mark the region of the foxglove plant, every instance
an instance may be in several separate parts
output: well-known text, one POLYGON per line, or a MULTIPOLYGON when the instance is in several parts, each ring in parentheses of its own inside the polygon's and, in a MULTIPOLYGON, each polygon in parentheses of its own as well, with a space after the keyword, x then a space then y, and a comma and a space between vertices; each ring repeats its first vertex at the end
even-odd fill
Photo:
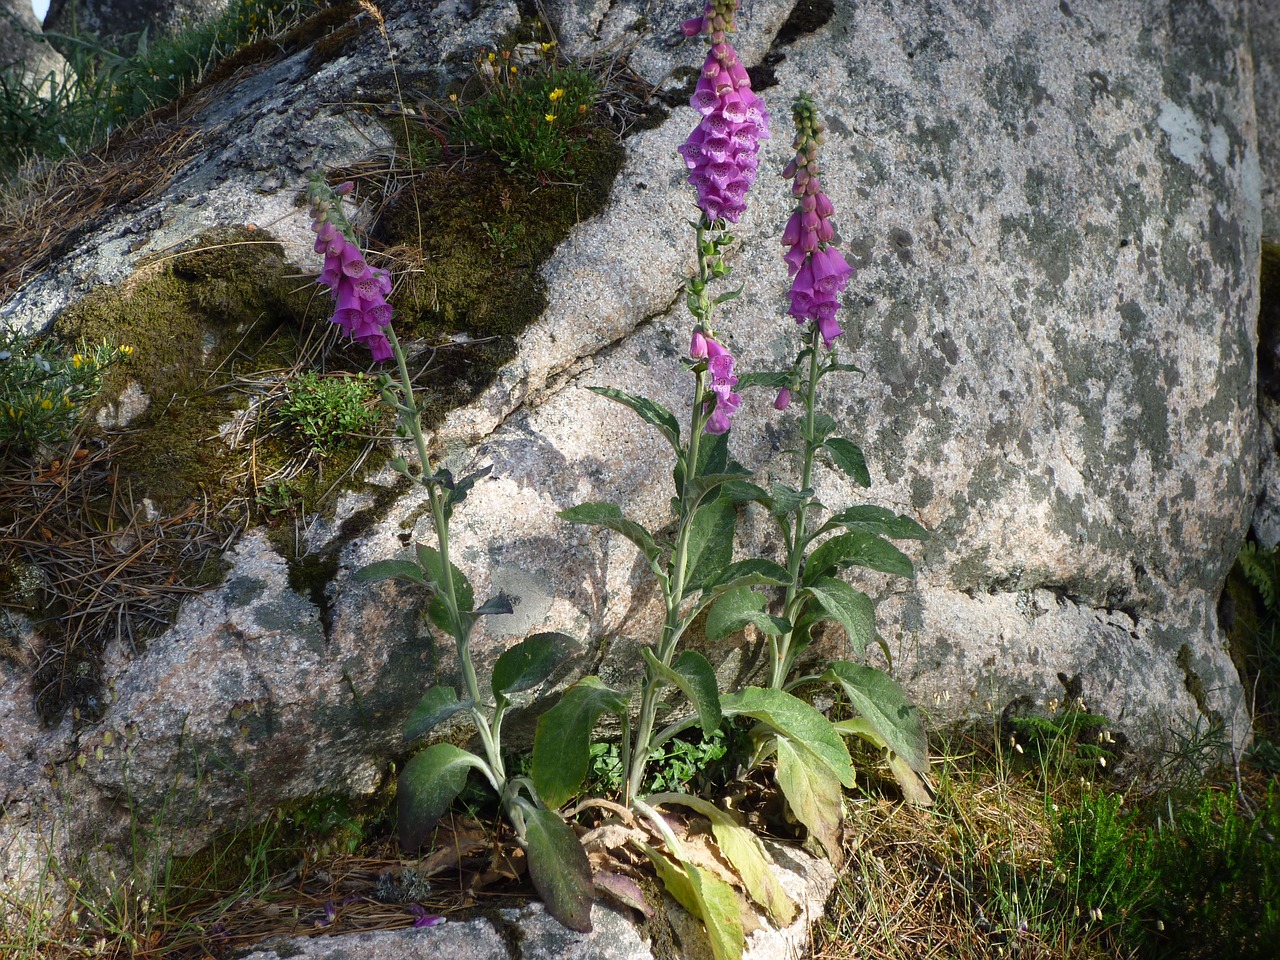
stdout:
POLYGON ((450 559, 449 523, 453 510, 487 470, 456 480, 447 469, 432 467, 406 358, 391 325, 391 309, 385 299, 391 290, 387 272, 368 266, 341 211, 340 197, 351 190, 348 184, 333 190, 320 178, 314 178, 308 192, 315 217, 316 249, 326 256, 321 280, 335 293, 334 322, 370 349, 375 361, 395 359, 399 379, 384 374, 380 383, 382 399, 397 415, 400 436, 412 437, 420 469, 413 471, 404 457, 393 458, 393 469, 425 489, 436 536, 436 546, 417 544, 413 560, 393 559, 373 563, 356 572, 357 579, 366 582, 394 578, 427 588, 433 593, 428 612, 433 626, 454 638, 463 682, 463 698, 452 685, 432 682, 404 724, 407 742, 418 741, 444 720, 469 710, 482 746, 481 756, 444 741, 416 753, 399 773, 397 792, 399 841, 408 853, 420 849, 464 786, 472 769, 477 770, 492 787, 526 854, 531 879, 553 915, 572 930, 591 930, 590 911, 594 893, 589 862, 574 832, 558 814, 541 804, 528 778, 508 776, 501 752, 501 730, 511 695, 541 683, 551 673, 568 638, 552 633, 534 634, 502 653, 493 667, 490 702, 481 692, 470 648, 471 634, 480 617, 512 613, 511 601, 501 594, 476 607, 473 587, 450 559))
MULTIPOLYGON (((789 313, 804 330, 802 344, 791 370, 783 374, 775 408, 785 410, 795 395, 803 402, 799 490, 778 482, 760 499, 778 524, 787 557, 784 597, 777 617, 763 620, 770 600, 748 585, 723 596, 707 617, 707 635, 713 641, 754 622, 770 637, 770 689, 782 691, 819 681, 836 684, 860 716, 833 725, 841 735, 857 735, 885 750, 891 769, 909 798, 926 804, 930 799, 923 777, 928 768, 927 746, 918 711, 898 684, 884 671, 858 663, 836 661, 817 673, 792 677, 798 656, 810 645, 814 628, 826 620, 842 625, 857 655, 877 638, 873 601, 838 576, 845 568, 860 567, 908 577, 914 573, 910 559, 886 538, 925 539, 928 534, 915 521, 875 505, 850 506, 817 525, 811 522, 822 508, 812 489, 814 466, 820 456, 864 488, 871 482, 863 452, 850 440, 835 435, 837 421, 817 411, 818 387, 828 373, 857 370, 836 360, 834 344, 843 333, 837 320, 839 299, 853 272, 835 244, 834 207, 820 186, 818 158, 825 132, 810 96, 802 93, 793 104, 795 158, 784 169, 798 203, 783 232, 784 257, 792 277, 789 313)), ((838 855, 838 827, 841 819, 839 782, 829 775, 814 776, 797 768, 794 748, 781 742, 768 744, 764 751, 777 754, 777 779, 793 810, 835 859, 838 855)))
MULTIPOLYGON (((759 840, 743 841, 731 816, 708 802, 676 793, 643 797, 646 767, 655 751, 676 734, 697 725, 709 736, 730 716, 750 717, 769 733, 776 752, 791 757, 789 768, 802 778, 853 786, 853 769, 844 740, 820 712, 782 689, 750 687, 721 695, 713 668, 702 654, 679 646, 689 627, 704 610, 759 583, 785 587, 790 581, 787 568, 761 557, 732 562, 738 502, 768 496, 745 479, 750 473, 729 459, 726 434, 741 403, 735 361, 713 324, 714 308, 739 296, 740 288, 712 297, 711 286, 730 274, 724 255, 732 240, 723 227, 743 213, 746 190, 755 177, 757 141, 768 134, 768 117, 728 41, 736 1, 715 0, 683 27, 687 35, 709 34, 713 44, 691 103, 703 118, 681 150, 702 216, 695 223, 698 270, 686 283, 686 303, 693 320, 687 367, 694 380, 688 431, 683 437, 677 415, 653 401, 609 388, 591 389, 626 405, 664 436, 675 454, 674 536, 668 539, 625 517, 615 504, 586 503, 560 513, 569 522, 598 525, 622 534, 640 549, 656 579, 665 604, 665 619, 653 646, 642 649, 646 669, 634 722, 626 699, 594 677, 582 678, 538 723, 531 771, 540 796, 552 807, 576 795, 588 771, 591 732, 602 714, 615 714, 622 727, 623 802, 655 828, 666 850, 642 845, 670 893, 706 923, 717 958, 740 957, 743 939, 732 889, 690 860, 656 805, 680 803, 709 818, 722 853, 737 868, 751 897, 778 922, 787 922, 795 908, 781 891, 759 840), (688 706, 668 700, 671 693, 680 694, 688 706)), ((776 636, 790 627, 761 608, 747 613, 745 620, 776 636)))

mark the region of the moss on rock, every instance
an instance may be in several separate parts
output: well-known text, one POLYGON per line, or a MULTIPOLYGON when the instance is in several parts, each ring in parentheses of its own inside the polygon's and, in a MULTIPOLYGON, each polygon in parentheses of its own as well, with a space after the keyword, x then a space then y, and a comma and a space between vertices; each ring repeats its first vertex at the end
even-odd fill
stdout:
POLYGON ((391 300, 400 336, 424 339, 437 346, 425 411, 427 422, 437 422, 447 410, 470 400, 491 383, 500 367, 514 357, 516 337, 542 314, 548 301, 540 268, 575 224, 602 211, 623 158, 623 150, 612 133, 595 129, 574 157, 575 184, 540 184, 506 171, 490 157, 468 160, 462 169, 438 167, 426 171, 384 211, 373 231, 374 238, 403 260, 391 300))

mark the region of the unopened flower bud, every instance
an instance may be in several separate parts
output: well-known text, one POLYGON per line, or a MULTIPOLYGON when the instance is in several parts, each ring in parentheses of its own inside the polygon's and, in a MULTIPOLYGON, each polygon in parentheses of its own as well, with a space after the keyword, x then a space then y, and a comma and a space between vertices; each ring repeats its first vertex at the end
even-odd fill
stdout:
POLYGON ((690 352, 690 357, 695 360, 700 359, 705 359, 708 355, 707 340, 701 328, 694 328, 691 339, 690 352))
POLYGON ((789 388, 783 387, 778 394, 774 404, 775 409, 779 411, 783 411, 787 409, 791 401, 791 392, 789 388))

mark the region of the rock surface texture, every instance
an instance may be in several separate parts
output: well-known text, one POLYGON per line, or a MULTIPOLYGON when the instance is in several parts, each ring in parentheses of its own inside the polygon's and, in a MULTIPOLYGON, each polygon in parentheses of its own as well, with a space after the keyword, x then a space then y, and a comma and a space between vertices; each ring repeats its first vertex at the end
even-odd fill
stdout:
MULTIPOLYGON (((446 924, 438 927, 320 938, 289 938, 265 944, 241 960, 437 960, 659 960, 673 954, 684 960, 712 960, 711 947, 704 930, 673 903, 666 901, 672 939, 664 952, 642 937, 629 916, 599 904, 592 909, 593 932, 582 934, 567 929, 549 915, 541 904, 497 911, 490 917, 446 924)), ((785 960, 806 955, 810 944, 810 926, 822 911, 836 879, 828 862, 772 845, 774 855, 782 860, 777 877, 800 908, 797 919, 783 931, 765 927, 748 935, 743 960, 785 960)))
POLYGON ((45 30, 71 36, 91 35, 100 38, 119 38, 138 34, 145 29, 150 36, 175 33, 184 28, 212 19, 228 7, 229 0, 51 0, 44 21, 45 30))
MULTIPOLYGON (((1214 611, 1224 577, 1249 524, 1258 467, 1254 353, 1260 225, 1260 176, 1249 38, 1242 9, 1227 1, 988 5, 961 0, 799 4, 763 1, 743 13, 741 51, 775 117, 733 265, 746 290, 721 321, 742 371, 783 367, 797 349, 778 237, 791 203, 779 172, 788 158, 790 99, 809 89, 830 126, 823 177, 855 276, 847 296, 841 350, 864 371, 825 393, 824 406, 864 448, 873 472, 872 501, 911 515, 932 530, 913 584, 861 581, 881 602, 879 620, 899 677, 937 722, 986 718, 1020 696, 1039 703, 1064 696, 1063 675, 1138 748, 1220 724, 1237 743, 1248 731, 1241 693, 1214 611)), ((137 655, 115 650, 108 667, 116 695, 97 723, 40 728, 24 673, 0 660, 0 788, 6 792, 7 873, 28 865, 64 789, 77 798, 65 836, 76 844, 126 828, 125 807, 157 812, 174 784, 209 817, 178 842, 192 845, 244 812, 247 784, 257 810, 319 792, 372 790, 399 746, 398 728, 435 668, 451 677, 451 653, 431 648, 420 594, 397 584, 357 585, 352 572, 430 536, 417 493, 397 494, 389 473, 310 526, 307 548, 338 565, 330 582, 304 596, 290 586, 287 561, 256 531, 232 548, 226 582, 185 605, 174 628, 137 655), (79 771, 71 761, 111 732, 114 744, 79 771), (255 708, 242 732, 230 712, 246 700, 255 708)), ((503 588, 521 599, 514 624, 494 618, 474 647, 482 667, 524 632, 557 628, 582 639, 570 669, 541 694, 586 671, 634 685, 638 647, 651 641, 661 606, 635 552, 623 539, 565 527, 555 511, 586 500, 613 500, 651 527, 664 522, 671 490, 662 439, 585 386, 611 384, 684 409, 688 387, 677 363, 689 340, 678 285, 692 267, 691 196, 676 150, 696 121, 683 92, 663 124, 631 136, 608 210, 578 227, 545 267, 549 304, 496 382, 474 403, 451 414, 435 440, 453 469, 493 468, 454 517, 455 556, 482 598, 503 588)), ((392 138, 363 110, 344 116, 339 105, 395 98, 378 29, 366 20, 338 59, 316 66, 303 51, 237 83, 193 122, 206 132, 201 148, 164 188, 115 212, 5 306, 9 322, 38 328, 88 289, 128 277, 139 257, 218 224, 267 224, 291 257, 315 271, 305 213, 294 204, 307 170, 385 156, 392 138)), ((664 91, 686 84, 703 51, 676 30, 692 4, 546 0, 562 49, 576 55, 633 45, 632 67, 664 91)), ((469 54, 519 22, 516 3, 389 4, 387 26, 406 88, 441 92, 469 54)), ((772 411, 772 396, 750 395, 730 440, 736 458, 767 475, 790 477, 795 420, 772 411)), ((830 508, 865 498, 826 471, 815 482, 830 508)), ((763 520, 748 510, 742 528, 768 549, 763 520)), ((731 669, 741 650, 708 652, 731 669)))
POLYGON ((35 16, 31 4, 25 0, 0 0, 0 73, 16 70, 29 79, 40 82, 51 74, 58 80, 66 73, 67 65, 63 57, 41 38, 41 23, 35 16))

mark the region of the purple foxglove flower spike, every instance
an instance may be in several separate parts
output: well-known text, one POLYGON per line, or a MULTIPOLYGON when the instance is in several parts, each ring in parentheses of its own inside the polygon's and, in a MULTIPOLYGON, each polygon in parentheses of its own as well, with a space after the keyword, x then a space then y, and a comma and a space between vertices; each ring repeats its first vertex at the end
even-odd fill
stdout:
POLYGON ((815 324, 828 350, 843 332, 836 319, 840 295, 854 272, 841 253, 831 243, 834 238, 833 205, 821 188, 817 156, 824 139, 824 129, 811 98, 802 93, 793 104, 793 117, 797 131, 793 145, 797 155, 783 170, 783 175, 793 179, 792 194, 800 199, 783 232, 782 242, 788 249, 784 257, 793 279, 790 291, 791 306, 788 312, 801 324, 807 321, 815 324))
POLYGON ((733 30, 733 16, 739 0, 708 0, 702 17, 689 19, 680 26, 686 36, 707 34, 713 41, 690 103, 704 117, 679 151, 690 171, 688 179, 698 192, 698 204, 709 222, 722 218, 736 224, 745 208, 745 194, 756 178, 758 142, 769 137, 769 115, 762 100, 753 93, 748 76, 726 34, 733 30))
POLYGON ((732 390, 739 383, 734 371, 735 362, 727 348, 717 341, 704 335, 708 371, 711 381, 708 388, 713 397, 715 406, 705 425, 706 432, 712 434, 722 434, 729 431, 731 418, 741 404, 742 396, 732 390))
MULTIPOLYGON (((342 224, 341 211, 334 211, 333 205, 319 199, 313 208, 316 252, 324 254, 325 260, 319 281, 330 288, 335 305, 331 320, 343 330, 344 334, 368 347, 375 362, 383 362, 395 356, 384 331, 392 318, 392 309, 385 299, 391 292, 390 274, 385 269, 370 267, 359 249, 330 217, 335 215, 342 224)), ((339 195, 351 193, 352 185, 344 184, 332 192, 339 195)))

